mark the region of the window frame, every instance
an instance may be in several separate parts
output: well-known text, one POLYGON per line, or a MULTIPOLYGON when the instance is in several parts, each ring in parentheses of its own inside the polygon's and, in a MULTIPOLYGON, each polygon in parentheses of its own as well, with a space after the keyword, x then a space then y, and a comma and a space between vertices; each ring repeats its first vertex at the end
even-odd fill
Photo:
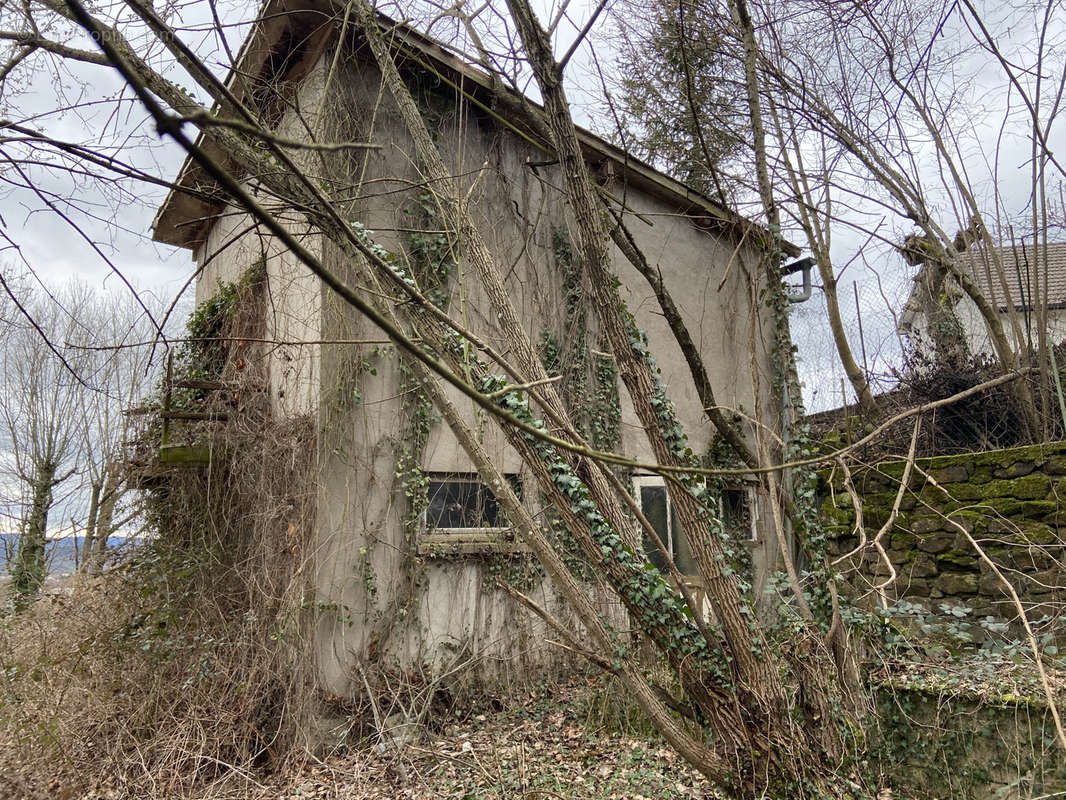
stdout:
POLYGON ((749 528, 749 534, 745 541, 751 544, 756 544, 760 542, 758 523, 758 498, 757 485, 747 480, 739 483, 723 487, 723 494, 719 496, 719 510, 720 518, 724 519, 725 514, 724 503, 724 491, 740 492, 746 505, 749 528))
MULTIPOLYGON (((673 539, 673 512, 672 501, 664 477, 657 475, 634 475, 632 478, 634 490, 634 498, 639 509, 644 515, 643 500, 641 490, 646 487, 664 489, 666 497, 666 511, 665 515, 667 527, 667 540, 663 542, 669 551, 671 558, 675 558, 675 549, 673 539)), ((646 532, 642 531, 642 535, 646 535, 646 532)))
MULTIPOLYGON (((499 515, 503 517, 503 510, 491 489, 481 479, 477 471, 463 472, 425 473, 427 501, 421 515, 416 549, 419 555, 442 557, 453 555, 489 553, 529 553, 529 548, 516 540, 513 525, 503 525, 472 527, 432 527, 429 522, 429 488, 432 483, 453 483, 476 484, 489 493, 497 504, 499 515)), ((521 476, 517 473, 503 473, 504 480, 515 482, 521 490, 521 476)))
MULTIPOLYGON (((632 475, 634 497, 637 507, 644 513, 641 489, 647 487, 664 489, 666 500, 667 541, 663 542, 669 550, 671 558, 677 563, 679 558, 678 546, 675 541, 673 504, 667 484, 666 479, 659 475, 649 474, 641 475, 632 475)), ((718 496, 718 507, 719 519, 724 519, 725 514, 724 501, 724 491, 740 492, 746 506, 749 528, 749 534, 745 541, 754 546, 760 542, 757 513, 758 494, 756 484, 748 481, 744 481, 723 487, 723 493, 718 496)), ((682 572, 687 581, 697 580, 700 576, 682 572)), ((642 539, 647 537, 642 530, 642 539)))
MULTIPOLYGON (((665 478, 659 475, 639 475, 632 475, 632 483, 634 491, 634 499, 639 510, 644 514, 643 502, 641 490, 646 487, 663 489, 666 500, 666 510, 665 515, 667 527, 667 540, 663 542, 669 550, 670 557, 676 565, 680 557, 678 548, 675 540, 674 521, 675 513, 673 507, 673 502, 665 478)), ((687 581, 693 581, 699 578, 697 573, 690 574, 682 572, 687 581)), ((646 532, 641 530, 642 539, 646 539, 646 532)))

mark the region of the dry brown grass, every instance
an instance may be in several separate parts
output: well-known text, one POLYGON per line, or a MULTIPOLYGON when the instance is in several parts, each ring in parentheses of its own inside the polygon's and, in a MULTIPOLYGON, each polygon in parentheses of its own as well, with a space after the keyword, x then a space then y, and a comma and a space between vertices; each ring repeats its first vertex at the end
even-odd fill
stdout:
POLYGON ((71 593, 52 593, 26 612, 0 619, 0 763, 5 766, 0 798, 75 797, 191 797, 223 776, 236 779, 274 768, 308 751, 306 716, 312 712, 315 693, 304 642, 309 621, 305 600, 312 515, 310 475, 316 447, 310 421, 273 422, 261 385, 265 376, 247 354, 241 360, 230 358, 221 379, 244 387, 197 400, 203 409, 227 411, 228 424, 196 423, 179 435, 213 445, 211 465, 192 469, 166 469, 157 460, 158 431, 149 431, 131 456, 157 538, 103 577, 79 580, 71 593))
POLYGON ((293 508, 268 507, 234 529, 228 516, 247 514, 247 508, 228 496, 225 471, 237 465, 230 463, 206 473, 184 475, 167 489, 175 517, 189 522, 194 514, 182 514, 180 499, 214 491, 214 510, 204 516, 220 524, 190 531, 183 541, 165 538, 144 547, 134 560, 108 575, 77 586, 71 595, 48 595, 30 611, 4 620, 0 629, 0 762, 9 765, 7 792, 10 797, 50 797, 59 786, 68 797, 100 792, 108 796, 184 796, 221 775, 278 764, 302 747, 303 716, 313 691, 300 649, 302 617, 299 573, 303 554, 293 508), (241 530, 240 542, 221 538, 226 531, 241 530))

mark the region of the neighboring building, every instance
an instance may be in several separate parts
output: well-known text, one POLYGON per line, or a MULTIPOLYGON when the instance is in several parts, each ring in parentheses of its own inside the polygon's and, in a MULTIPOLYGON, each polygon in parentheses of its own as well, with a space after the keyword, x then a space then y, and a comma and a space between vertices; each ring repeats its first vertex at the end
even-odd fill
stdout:
MULTIPOLYGON (((989 249, 976 245, 958 256, 960 267, 972 276, 979 289, 998 311, 1005 332, 1017 352, 1038 347, 1038 331, 1046 303, 1046 329, 1048 341, 1056 345, 1066 339, 1066 242, 1050 243, 1046 249, 1027 241, 1014 245, 989 249)), ((930 320, 937 312, 936 303, 942 303, 953 310, 972 354, 993 354, 993 350, 985 321, 977 307, 954 281, 936 282, 933 267, 925 263, 914 278, 914 286, 899 321, 899 332, 913 342, 919 339, 928 344, 935 338, 930 330, 930 320)))
MULTIPOLYGON (((155 221, 155 239, 191 250, 199 269, 196 300, 211 296, 220 280, 233 281, 254 263, 266 263, 265 337, 294 343, 268 349, 268 386, 275 415, 314 415, 318 424, 317 598, 321 608, 344 609, 319 624, 316 650, 326 688, 342 694, 357 677, 355 668, 385 613, 404 612, 387 642, 374 642, 400 663, 437 669, 465 658, 479 659, 480 674, 491 678, 505 659, 519 662, 505 670, 545 663, 553 648, 543 643, 543 626, 493 586, 493 571, 523 558, 493 498, 445 424, 433 424, 423 452, 405 452, 404 421, 414 412, 398 359, 381 345, 298 344, 381 338, 378 331, 327 290, 289 253, 250 225, 247 215, 214 199, 209 183, 190 161, 155 221), (412 530, 402 457, 414 457, 426 481, 428 504, 412 530)), ((514 96, 504 95, 485 74, 407 28, 389 28, 406 79, 423 107, 445 157, 470 191, 470 213, 507 273, 506 284, 532 339, 584 364, 585 394, 570 399, 599 442, 637 459, 652 460, 652 453, 623 390, 619 399, 611 354, 599 339, 594 314, 571 259, 570 218, 558 168, 526 136, 534 128, 517 112, 514 96), (506 119, 494 110, 510 97, 506 119)), ((766 435, 752 419, 781 420, 771 360, 771 320, 763 313, 767 287, 756 248, 749 243, 761 231, 738 216, 585 131, 580 134, 590 163, 640 245, 661 273, 703 354, 719 404, 743 411, 750 436, 766 435)), ((351 187, 351 218, 374 232, 375 241, 410 260, 453 258, 446 238, 434 232, 432 199, 428 197, 407 135, 370 54, 356 35, 341 44, 345 58, 334 59, 338 44, 333 16, 304 11, 264 16, 244 48, 239 73, 284 97, 327 131, 322 139, 374 142, 379 147, 349 154, 323 179, 351 187)), ((619 254, 614 266, 637 322, 648 334, 663 375, 696 453, 707 452, 714 435, 650 287, 619 254)), ((742 530, 757 565, 775 550, 768 505, 748 485, 738 485, 725 494, 724 515, 742 530)), ((486 340, 501 340, 480 285, 454 274, 445 287, 452 312, 486 340)), ((540 512, 535 485, 492 421, 455 394, 504 472, 524 491, 525 499, 540 512)), ((632 475, 635 496, 683 562, 687 546, 676 527, 661 477, 632 475)), ((540 579, 529 591, 548 607, 563 615, 548 585, 540 579)), ((319 245, 325 262, 343 275, 345 266, 331 247, 319 245)), ((279 131, 300 134, 291 110, 280 114, 279 131)))

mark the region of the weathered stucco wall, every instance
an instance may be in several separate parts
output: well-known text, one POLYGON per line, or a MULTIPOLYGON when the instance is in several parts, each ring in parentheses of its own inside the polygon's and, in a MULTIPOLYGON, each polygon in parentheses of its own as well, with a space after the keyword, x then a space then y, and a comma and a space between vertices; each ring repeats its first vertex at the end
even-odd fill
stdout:
MULTIPOLYGON (((994 355, 994 351, 985 321, 976 305, 968 296, 963 296, 955 307, 956 314, 965 334, 967 343, 971 351, 976 354, 994 355)), ((998 316, 1008 338, 1012 342, 1015 352, 1023 353, 1029 342, 1037 342, 1039 338, 1039 327, 1041 323, 1034 312, 1029 314, 1029 330, 1026 331, 1026 314, 1018 310, 1016 317, 1022 338, 1020 342, 1016 340, 1010 314, 1003 312, 998 316)), ((1066 339, 1066 312, 1060 309, 1050 309, 1047 314, 1047 326, 1046 333, 1048 342, 1057 345, 1066 339)), ((925 317, 920 317, 916 324, 917 328, 925 333, 926 325, 925 317)))
MULTIPOLYGON (((313 559, 319 614, 315 647, 325 688, 341 695, 360 684, 359 666, 369 653, 406 668, 438 674, 468 661, 484 679, 521 677, 569 659, 546 641, 544 626, 496 586, 497 576, 519 584, 535 600, 567 624, 576 624, 527 554, 492 552, 441 552, 420 547, 421 519, 410 511, 419 476, 474 472, 450 430, 419 404, 402 359, 375 328, 332 294, 259 231, 245 230, 246 217, 232 212, 219 217, 197 257, 203 266, 197 299, 209 295, 219 278, 233 281, 249 263, 263 256, 268 270, 270 335, 280 340, 323 341, 321 345, 284 344, 273 349, 270 372, 275 410, 284 415, 316 412, 319 422, 317 541, 313 559), (415 443, 424 422, 425 443, 415 443)), ((457 103, 438 82, 412 83, 432 132, 459 183, 472 216, 503 273, 506 287, 532 342, 580 342, 592 371, 613 362, 598 334, 596 315, 586 295, 568 307, 575 267, 567 265, 566 248, 577 249, 558 164, 546 163, 544 154, 471 105, 457 103)), ((625 202, 625 219, 652 266, 659 269, 703 355, 719 404, 763 419, 779 419, 770 363, 770 320, 763 312, 764 279, 754 247, 708 230, 681 207, 627 185, 623 175, 604 179, 604 186, 625 202)), ((409 138, 374 66, 364 60, 339 63, 325 104, 320 88, 334 55, 330 49, 305 78, 301 104, 327 141, 369 141, 378 148, 338 152, 309 170, 332 190, 343 186, 348 213, 409 268, 419 268, 415 238, 439 236, 439 213, 409 138)), ((681 356, 645 280, 616 253, 615 265, 627 305, 645 330, 694 452, 705 452, 714 438, 681 356)), ((504 332, 457 242, 449 277, 441 290, 455 319, 494 346, 505 344, 504 332)), ((573 398, 591 426, 617 414, 611 447, 641 460, 654 460, 640 424, 612 374, 599 396, 573 398)), ((449 390, 495 461, 518 481, 533 512, 545 515, 534 483, 492 419, 449 390)), ((353 267, 328 246, 323 253, 327 266, 354 286, 363 286, 353 267)), ((589 587, 606 616, 624 628, 624 615, 616 598, 601 587, 589 587)))
MULTIPOLYGON (((220 281, 236 284, 250 267, 261 264, 265 269, 268 302, 263 307, 265 342, 261 346, 266 356, 270 396, 273 408, 279 416, 288 418, 314 413, 317 409, 321 384, 319 342, 322 338, 322 283, 291 253, 257 225, 246 212, 229 204, 222 210, 208 230, 204 241, 193 254, 197 265, 196 300, 199 304, 216 292, 220 281)), ((277 129, 282 136, 299 137, 306 131, 302 124, 314 124, 322 95, 321 79, 316 78, 301 82, 294 98, 304 122, 291 113, 284 115, 277 129)), ((304 235, 306 227, 302 220, 289 216, 281 220, 295 236, 302 236, 304 245, 314 252, 322 250, 315 237, 304 235)), ((314 169, 307 154, 295 153, 294 159, 308 163, 309 171, 314 169)))
MULTIPOLYGON (((1057 614, 1066 595, 1066 441, 1019 448, 918 460, 901 502, 899 518, 881 537, 891 569, 870 545, 839 566, 859 592, 868 592, 897 573, 885 592, 890 599, 905 598, 924 603, 934 611, 942 604, 968 607, 973 619, 991 616, 1015 623, 1018 613, 993 569, 978 556, 967 532, 1004 573, 1022 599, 1031 620, 1057 614)), ((853 474, 854 487, 862 502, 865 537, 870 542, 889 518, 904 471, 904 461, 895 461, 860 469, 853 474)), ((830 552, 838 557, 852 551, 859 543, 851 497, 844 489, 843 475, 839 470, 823 473, 824 513, 830 524, 830 552)))

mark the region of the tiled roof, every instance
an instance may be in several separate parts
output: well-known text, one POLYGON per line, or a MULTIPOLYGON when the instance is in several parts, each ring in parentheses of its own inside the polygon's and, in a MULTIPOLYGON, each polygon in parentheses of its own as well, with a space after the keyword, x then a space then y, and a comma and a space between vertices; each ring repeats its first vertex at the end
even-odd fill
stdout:
POLYGON ((971 249, 960 256, 960 266, 969 268, 982 292, 1000 311, 1005 311, 1010 303, 1020 310, 1044 304, 1045 299, 1050 308, 1066 308, 1066 242, 1048 243, 1046 251, 1029 243, 993 248, 1003 264, 1003 277, 999 273, 996 260, 984 249, 971 249), (1002 282, 1005 276, 1007 287, 1006 293, 1002 282))

